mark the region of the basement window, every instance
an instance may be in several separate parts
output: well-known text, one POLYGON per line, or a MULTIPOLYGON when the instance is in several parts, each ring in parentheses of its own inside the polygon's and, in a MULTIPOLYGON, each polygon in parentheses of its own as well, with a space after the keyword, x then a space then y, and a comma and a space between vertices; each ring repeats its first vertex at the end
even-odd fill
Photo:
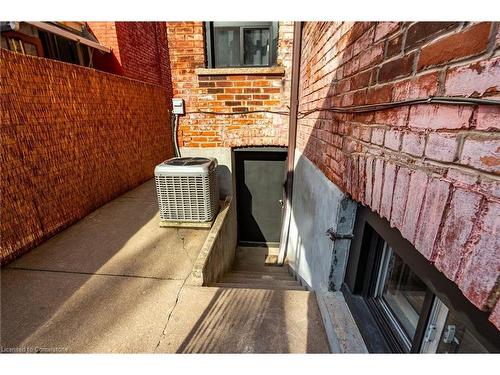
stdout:
POLYGON ((421 353, 483 353, 500 351, 500 337, 496 328, 488 321, 489 313, 481 311, 468 301, 455 284, 449 280, 421 255, 395 228, 391 228, 388 222, 365 206, 358 209, 353 240, 351 246, 345 281, 342 290, 368 348, 372 352, 421 353))
POLYGON ((248 22, 244 23, 234 22, 205 22, 206 34, 206 50, 208 65, 209 68, 246 67, 267 67, 275 65, 276 60, 277 38, 278 22, 248 22))

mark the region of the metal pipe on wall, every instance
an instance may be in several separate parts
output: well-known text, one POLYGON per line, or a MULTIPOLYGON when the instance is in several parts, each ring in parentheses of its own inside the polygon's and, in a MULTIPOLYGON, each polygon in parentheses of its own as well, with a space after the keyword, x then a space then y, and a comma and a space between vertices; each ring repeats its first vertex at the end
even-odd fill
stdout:
POLYGON ((172 124, 171 123, 172 131, 172 138, 174 150, 174 156, 179 157, 181 156, 179 147, 178 142, 178 133, 179 119, 179 115, 177 114, 173 114, 172 112, 171 116, 171 120, 172 124))
POLYGON ((286 182, 285 191, 285 208, 283 216, 283 221, 280 239, 279 253, 277 263, 279 265, 283 265, 286 255, 292 210, 292 199, 293 185, 294 165, 296 141, 297 121, 298 116, 299 98, 300 65, 302 32, 302 21, 294 22, 293 50, 292 55, 291 90, 290 107, 288 149, 286 182))

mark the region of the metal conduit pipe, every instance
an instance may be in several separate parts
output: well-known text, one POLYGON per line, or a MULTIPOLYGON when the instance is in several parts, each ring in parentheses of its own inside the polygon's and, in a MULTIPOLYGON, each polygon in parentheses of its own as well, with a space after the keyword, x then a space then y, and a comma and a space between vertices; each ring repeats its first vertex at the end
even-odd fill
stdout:
POLYGON ((292 199, 293 185, 294 165, 296 141, 297 122, 298 116, 299 96, 300 62, 302 34, 302 22, 294 22, 293 48, 292 57, 291 86, 290 107, 287 168, 285 192, 285 209, 283 215, 283 219, 277 264, 281 266, 284 262, 286 256, 292 210, 292 199))
POLYGON ((174 149, 174 153, 176 157, 180 157, 181 156, 179 147, 178 142, 178 135, 179 115, 174 113, 172 117, 171 115, 172 138, 174 149))

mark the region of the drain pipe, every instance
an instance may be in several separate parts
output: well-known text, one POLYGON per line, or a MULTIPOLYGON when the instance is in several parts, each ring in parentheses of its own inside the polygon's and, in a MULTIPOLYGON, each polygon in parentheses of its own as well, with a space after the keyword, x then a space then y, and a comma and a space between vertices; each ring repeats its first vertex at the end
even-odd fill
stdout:
POLYGON ((292 197, 293 187, 294 165, 296 141, 297 122, 299 99, 298 101, 299 91, 300 69, 301 41, 302 39, 302 22, 294 22, 293 50, 292 57, 291 86, 289 129, 287 166, 287 170, 285 190, 285 208, 283 216, 283 222, 280 240, 280 244, 277 265, 282 266, 286 256, 292 210, 292 197))

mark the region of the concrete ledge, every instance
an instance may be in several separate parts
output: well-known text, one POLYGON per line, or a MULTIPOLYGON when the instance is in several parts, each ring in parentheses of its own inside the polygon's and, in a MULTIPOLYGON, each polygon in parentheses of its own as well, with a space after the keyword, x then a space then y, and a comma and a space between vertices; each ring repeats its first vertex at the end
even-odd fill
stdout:
POLYGON ((211 228, 215 220, 214 218, 213 220, 212 220, 208 222, 192 222, 170 221, 160 221, 159 226, 165 228, 211 228))
POLYGON ((272 67, 253 67, 231 68, 198 68, 194 70, 197 75, 284 75, 285 71, 284 67, 278 66, 272 67))
POLYGON ((229 270, 232 265, 235 254, 237 236, 236 221, 236 209, 232 197, 228 196, 225 201, 221 204, 221 208, 217 216, 202 248, 196 260, 191 273, 187 281, 187 285, 201 286, 205 286, 215 282, 224 274, 229 270))
POLYGON ((341 292, 324 292, 316 291, 316 297, 324 325, 330 347, 331 353, 369 353, 356 324, 341 292))

